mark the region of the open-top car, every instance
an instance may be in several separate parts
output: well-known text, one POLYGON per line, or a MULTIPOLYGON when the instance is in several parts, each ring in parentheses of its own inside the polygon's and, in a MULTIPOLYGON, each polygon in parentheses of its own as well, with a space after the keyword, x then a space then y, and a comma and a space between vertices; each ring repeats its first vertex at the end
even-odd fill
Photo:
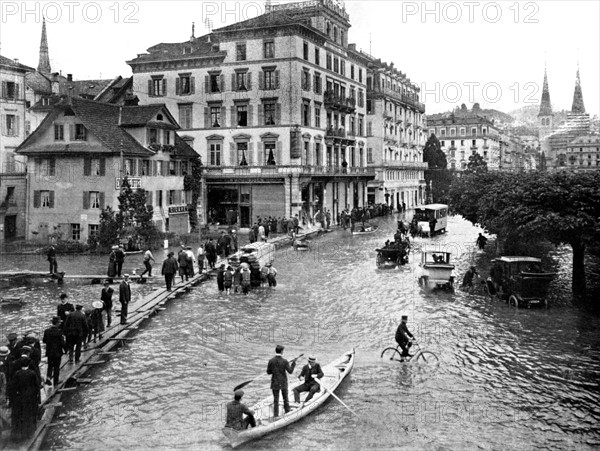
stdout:
POLYGON ((492 260, 493 265, 490 272, 490 276, 486 282, 486 287, 489 294, 506 301, 511 306, 517 307, 547 306, 547 296, 550 283, 555 275, 555 273, 543 271, 540 259, 532 257, 516 256, 503 257, 492 260))

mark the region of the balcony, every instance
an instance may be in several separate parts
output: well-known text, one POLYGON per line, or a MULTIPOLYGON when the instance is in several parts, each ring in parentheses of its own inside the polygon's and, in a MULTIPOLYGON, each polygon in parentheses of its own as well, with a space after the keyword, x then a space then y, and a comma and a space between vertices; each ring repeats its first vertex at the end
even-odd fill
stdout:
POLYGON ((355 177, 359 176, 368 177, 375 177, 375 169, 371 167, 357 167, 327 166, 306 165, 302 166, 297 166, 287 165, 284 166, 208 166, 203 171, 209 181, 212 179, 218 179, 224 177, 230 178, 235 177, 241 179, 264 178, 281 179, 292 175, 301 176, 349 177, 355 177))
POLYGON ((360 176, 375 177, 375 168, 369 167, 349 167, 335 166, 302 166, 301 171, 302 175, 325 176, 330 177, 355 177, 360 176))
POLYGON ((369 91, 368 95, 372 97, 376 97, 387 96, 397 100, 407 105, 412 107, 421 113, 425 113, 425 105, 412 98, 409 96, 393 90, 391 88, 383 87, 378 87, 369 91))
POLYGON ((382 166, 384 167, 401 168, 421 170, 425 170, 428 169, 428 163, 424 162, 411 161, 393 160, 383 161, 382 166))
POLYGON ((356 109, 356 98, 342 96, 331 91, 324 91, 324 100, 325 108, 327 109, 339 111, 345 113, 354 113, 356 109))
POLYGON ((335 128, 331 126, 326 129, 325 135, 325 139, 330 141, 337 141, 341 143, 350 144, 354 143, 356 141, 354 133, 347 133, 344 127, 335 128))

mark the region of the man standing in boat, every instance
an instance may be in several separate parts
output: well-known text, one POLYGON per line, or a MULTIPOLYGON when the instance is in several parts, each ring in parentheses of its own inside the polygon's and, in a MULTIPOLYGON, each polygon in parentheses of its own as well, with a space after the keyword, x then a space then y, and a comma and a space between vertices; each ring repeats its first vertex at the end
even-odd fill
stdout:
POLYGON ((295 359, 290 363, 281 356, 285 347, 281 345, 277 345, 275 350, 277 355, 268 361, 267 374, 271 375, 271 387, 274 399, 273 410, 273 417, 279 417, 279 394, 281 393, 283 400, 285 414, 290 411, 288 395, 288 384, 287 373, 292 374, 296 365, 295 359))
POLYGON ((234 391, 234 400, 227 404, 226 422, 225 426, 237 430, 244 430, 249 427, 256 427, 256 421, 254 417, 254 411, 250 410, 241 400, 244 394, 242 389, 234 391), (244 413, 246 416, 244 419, 244 413))
POLYGON ((320 391, 320 385, 314 378, 322 379, 324 376, 320 365, 316 362, 316 358, 311 355, 308 359, 308 363, 303 367, 298 379, 304 378, 304 383, 293 390, 294 398, 296 403, 300 403, 300 393, 308 391, 309 393, 304 402, 305 403, 309 402, 313 397, 315 393, 320 391))
POLYGON ((408 329, 406 324, 408 319, 408 315, 403 315, 401 318, 401 323, 398 327, 396 332, 395 339, 399 346, 402 348, 403 352, 401 356, 402 358, 407 357, 412 357, 409 353, 409 349, 412 345, 411 341, 414 337, 412 333, 408 329))

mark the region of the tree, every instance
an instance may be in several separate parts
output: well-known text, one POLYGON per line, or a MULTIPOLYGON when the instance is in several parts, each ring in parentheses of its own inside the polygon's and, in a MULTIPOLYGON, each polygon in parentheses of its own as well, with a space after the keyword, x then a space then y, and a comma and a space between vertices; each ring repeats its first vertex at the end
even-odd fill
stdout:
POLYGON ((488 168, 487 169, 487 164, 483 158, 479 153, 475 152, 469 157, 469 161, 467 165, 466 173, 476 173, 487 172, 488 168))
POLYGON ((198 215, 197 210, 198 200, 201 194, 202 182, 201 184, 202 172, 202 163, 200 158, 192 161, 192 165, 191 174, 185 174, 184 179, 184 190, 193 192, 191 202, 188 206, 190 226, 192 232, 198 232, 198 215))
POLYGON ((441 148, 440 142, 434 134, 431 134, 427 141, 423 151, 423 161, 428 163, 428 168, 425 172, 426 190, 426 197, 429 202, 445 202, 446 200, 452 179, 450 172, 447 168, 447 160, 445 155, 441 148))
POLYGON ((452 187, 450 195, 453 209, 473 223, 478 223, 491 233, 496 233, 500 239, 515 239, 523 241, 548 241, 556 245, 568 244, 573 251, 572 291, 576 299, 584 299, 586 295, 585 266, 584 261, 586 246, 600 243, 600 171, 591 171, 583 173, 576 173, 568 171, 547 173, 549 172, 529 172, 525 178, 520 174, 476 172, 467 173, 452 187))
POLYGON ((98 242, 101 247, 107 249, 117 241, 119 236, 119 225, 115 213, 109 205, 101 211, 100 216, 98 238, 98 242))

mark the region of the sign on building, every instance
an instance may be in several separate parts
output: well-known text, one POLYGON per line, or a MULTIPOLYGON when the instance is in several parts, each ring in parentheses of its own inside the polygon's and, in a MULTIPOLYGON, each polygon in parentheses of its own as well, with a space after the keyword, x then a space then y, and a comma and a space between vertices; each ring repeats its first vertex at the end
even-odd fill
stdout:
MULTIPOLYGON (((142 188, 141 179, 142 178, 131 177, 127 177, 127 179, 131 188, 135 190, 136 189, 138 189, 142 188)), ((121 178, 116 178, 116 189, 119 190, 121 189, 121 178)))

